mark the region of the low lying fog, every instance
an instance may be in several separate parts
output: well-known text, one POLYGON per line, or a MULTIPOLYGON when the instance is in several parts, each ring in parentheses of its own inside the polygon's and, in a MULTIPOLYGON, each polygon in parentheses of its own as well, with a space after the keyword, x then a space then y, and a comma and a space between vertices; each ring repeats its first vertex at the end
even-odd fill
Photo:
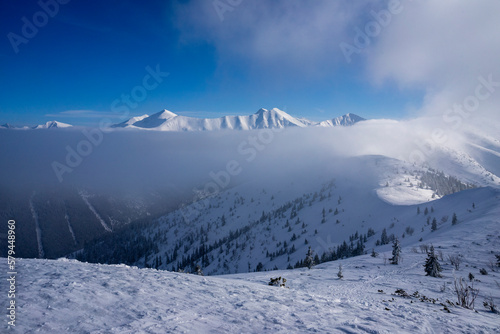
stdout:
MULTIPOLYGON (((179 192, 187 191, 204 184, 215 175, 219 175, 219 182, 224 183, 228 174, 232 183, 248 182, 257 177, 260 182, 285 180, 320 173, 326 169, 339 168, 346 172, 352 169, 343 158, 364 155, 382 155, 418 163, 432 159, 436 146, 464 147, 465 137, 430 120, 418 119, 411 121, 374 120, 359 123, 352 127, 241 131, 203 132, 182 133, 120 130, 104 133, 97 129, 13 130, 0 130, 2 172, 0 178, 0 185, 4 188, 24 188, 28 190, 53 185, 68 185, 109 192, 140 192, 152 190, 172 189, 179 192)), ((498 152, 498 135, 489 141, 498 152)))

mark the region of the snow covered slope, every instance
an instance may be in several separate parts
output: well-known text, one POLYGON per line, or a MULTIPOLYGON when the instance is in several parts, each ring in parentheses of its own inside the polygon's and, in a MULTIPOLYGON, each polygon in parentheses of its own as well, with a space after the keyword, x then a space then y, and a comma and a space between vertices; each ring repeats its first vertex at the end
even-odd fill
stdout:
POLYGON ((49 121, 44 124, 35 126, 34 125, 33 129, 41 129, 58 128, 63 128, 72 127, 72 125, 56 121, 49 121))
POLYGON ((279 129, 289 127, 298 127, 317 126, 328 127, 342 125, 351 125, 359 121, 363 120, 361 117, 351 114, 320 123, 313 122, 305 119, 298 119, 277 108, 270 109, 272 110, 261 109, 254 114, 247 116, 226 116, 219 118, 212 119, 181 116, 167 110, 165 110, 147 117, 139 119, 134 118, 119 124, 114 125, 111 127, 122 127, 148 129, 166 131, 204 131, 227 130, 275 129, 279 129))
MULTIPOLYGON (((449 210, 474 200, 477 208, 455 226, 444 225, 437 231, 426 236, 423 242, 403 240, 402 264, 392 265, 385 260, 391 256, 390 248, 380 249, 377 258, 366 255, 317 265, 310 270, 306 268, 212 277, 207 277, 117 265, 103 265, 80 263, 73 260, 36 260, 22 259, 17 262, 18 276, 16 297, 17 313, 16 332, 25 333, 101 333, 302 333, 306 332, 341 333, 500 333, 500 315, 491 313, 483 307, 483 301, 490 298, 497 306, 500 302, 498 283, 500 279, 499 267, 493 271, 488 266, 500 244, 500 217, 499 193, 488 189, 479 189, 467 194, 457 194, 442 205, 449 210), (456 306, 456 296, 453 291, 454 276, 467 278, 470 272, 476 277, 475 286, 479 291, 474 311, 456 306), (418 246, 432 244, 442 253, 443 278, 426 277, 423 268, 426 256, 418 246), (462 264, 455 271, 446 256, 461 254, 462 264), (268 285, 270 278, 286 277, 285 289, 268 285), (341 263, 344 279, 338 279, 337 273, 341 263), (480 268, 487 268, 488 275, 479 274, 480 268)), ((0 279, 5 281, 6 261, 0 261, 0 279)), ((5 309, 7 299, 3 297, 1 307, 5 309)))
POLYGON ((344 126, 349 126, 354 125, 354 124, 365 120, 365 119, 357 115, 350 113, 347 114, 330 120, 323 121, 318 124, 318 125, 323 127, 344 126))
POLYGON ((112 128, 121 128, 126 127, 135 123, 141 121, 146 118, 150 116, 146 114, 145 115, 134 117, 131 118, 121 123, 115 124, 110 127, 112 128))
POLYGON ((323 260, 361 254, 377 246, 385 229, 389 237, 405 238, 405 243, 414 242, 431 234, 431 222, 434 218, 444 226, 451 224, 451 218, 455 212, 460 219, 468 215, 473 200, 465 200, 468 192, 462 192, 462 202, 452 209, 445 204, 449 197, 440 198, 452 187, 466 189, 466 185, 426 168, 379 156, 366 156, 349 159, 341 163, 346 166, 328 164, 322 169, 308 169, 311 175, 289 174, 288 181, 251 180, 211 196, 202 194, 191 203, 162 217, 151 224, 132 228, 89 244, 76 258, 86 261, 104 263, 125 263, 145 267, 153 267, 175 271, 180 269, 192 272, 199 264, 207 274, 218 274, 239 273, 257 270, 282 269, 299 266, 310 245, 323 260), (436 179, 443 185, 432 189, 436 179), (140 247, 135 244, 138 237, 143 241, 140 247))

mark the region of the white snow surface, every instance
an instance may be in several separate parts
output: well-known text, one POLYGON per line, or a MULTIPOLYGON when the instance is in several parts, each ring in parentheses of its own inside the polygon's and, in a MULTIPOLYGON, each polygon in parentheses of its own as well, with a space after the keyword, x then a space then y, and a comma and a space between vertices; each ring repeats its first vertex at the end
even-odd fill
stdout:
MULTIPOLYGON (((384 258, 391 257, 390 249, 384 249, 376 258, 366 255, 322 264, 310 269, 283 270, 222 276, 201 276, 117 265, 88 264, 66 259, 55 260, 19 259, 17 263, 18 273, 16 300, 17 320, 14 332, 25 333, 343 333, 500 333, 500 315, 489 312, 482 305, 483 299, 492 297, 497 306, 500 301, 500 291, 496 282, 500 281, 500 270, 490 271, 488 261, 494 256, 490 252, 500 247, 500 193, 491 189, 485 188, 453 195, 443 204, 450 207, 474 200, 477 205, 475 210, 455 226, 445 225, 422 242, 432 244, 444 254, 442 278, 425 277, 423 267, 426 256, 418 248, 418 242, 405 243, 402 250, 403 262, 399 265, 384 264, 384 258), (457 299, 452 290, 454 277, 467 277, 471 271, 478 280, 474 284, 480 291, 473 311, 453 305, 457 299), (454 271, 445 256, 461 253, 463 261, 459 270, 454 271), (395 294, 396 289, 403 289, 410 295, 416 292, 436 301, 422 301, 416 297, 404 298, 395 294), (286 289, 267 285, 269 278, 286 277, 286 289), (337 279, 339 263, 343 266, 344 279, 337 279), (478 270, 488 267, 489 275, 480 275, 478 270)), ((0 278, 3 282, 7 271, 6 259, 2 259, 0 267, 0 278)), ((5 297, 1 308, 5 309, 5 297)), ((5 320, 1 328, 7 328, 5 320)))

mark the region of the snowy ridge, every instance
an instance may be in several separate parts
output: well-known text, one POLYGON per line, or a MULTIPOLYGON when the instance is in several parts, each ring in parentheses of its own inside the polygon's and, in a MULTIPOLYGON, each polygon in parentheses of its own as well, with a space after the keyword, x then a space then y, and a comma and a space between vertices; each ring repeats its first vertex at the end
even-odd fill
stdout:
POLYGON ((72 127, 72 125, 56 121, 49 121, 44 124, 35 126, 34 125, 33 129, 44 129, 61 128, 65 128, 72 127))
POLYGON ((115 124, 110 127, 113 128, 121 128, 126 127, 129 125, 133 125, 133 124, 143 120, 144 119, 150 116, 146 114, 145 115, 133 117, 121 123, 115 124))
POLYGON ((262 108, 254 114, 247 116, 226 116, 213 119, 188 117, 178 115, 168 110, 164 110, 148 117, 132 118, 127 121, 111 126, 115 128, 135 128, 151 130, 168 131, 202 131, 235 130, 270 129, 280 129, 290 127, 300 127, 317 126, 328 127, 352 125, 365 119, 353 114, 348 114, 344 116, 320 123, 310 121, 304 118, 296 118, 277 108, 269 110, 262 108))
POLYGON ((350 113, 347 114, 330 120, 327 120, 319 123, 318 126, 324 127, 345 126, 350 126, 354 125, 354 124, 365 120, 365 119, 357 115, 350 113))
MULTIPOLYGON (((500 187, 500 178, 493 172, 489 171, 470 154, 462 150, 458 150, 450 147, 442 146, 437 149, 438 154, 436 154, 433 163, 441 168, 450 174, 456 175, 466 182, 471 182, 483 186, 493 186, 500 187)), ((500 161, 497 156, 496 164, 488 167, 495 167, 500 161)), ((472 143, 468 145, 476 147, 476 145, 472 143)), ((476 149, 476 154, 482 150, 476 149)))

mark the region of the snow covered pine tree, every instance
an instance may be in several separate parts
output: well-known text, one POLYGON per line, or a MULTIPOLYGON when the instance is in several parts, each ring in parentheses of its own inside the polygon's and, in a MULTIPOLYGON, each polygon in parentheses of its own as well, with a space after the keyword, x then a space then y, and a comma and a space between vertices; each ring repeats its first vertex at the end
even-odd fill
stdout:
POLYGON ((425 267, 426 276, 438 277, 442 277, 440 273, 442 269, 435 254, 433 245, 432 247, 431 245, 424 267, 425 267))
POLYGON ((390 263, 393 264, 398 265, 401 259, 401 254, 400 256, 401 251, 401 247, 398 238, 396 238, 393 243, 392 259, 391 257, 390 259, 390 263))
POLYGON ((314 253, 311 248, 311 246, 309 246, 307 254, 306 253, 305 265, 310 269, 315 265, 314 260, 313 253, 314 253))

